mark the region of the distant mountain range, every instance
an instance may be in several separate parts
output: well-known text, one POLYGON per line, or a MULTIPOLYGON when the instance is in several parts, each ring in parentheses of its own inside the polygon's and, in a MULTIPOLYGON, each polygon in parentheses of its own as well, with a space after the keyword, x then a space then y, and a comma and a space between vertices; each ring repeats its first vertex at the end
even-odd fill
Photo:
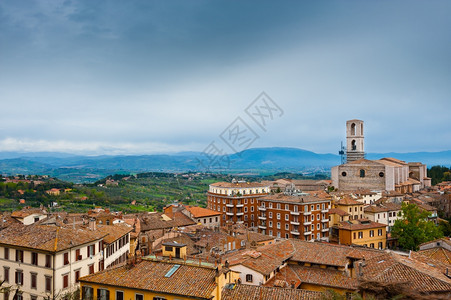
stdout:
MULTIPOLYGON (((205 171, 207 166, 211 166, 211 171, 220 171, 233 173, 264 174, 279 172, 304 172, 308 173, 323 172, 329 172, 329 168, 340 163, 340 156, 333 154, 320 154, 296 148, 273 147, 275 148, 254 148, 227 156, 217 157, 211 157, 199 152, 182 152, 173 154, 119 156, 84 156, 54 152, 36 152, 32 153, 6 152, 0 152, 0 173, 9 175, 22 174, 45 174, 65 180, 76 182, 91 182, 114 173, 133 173, 157 171, 168 172, 205 171), (218 161, 222 162, 220 168, 214 163, 218 161)), ((367 153, 367 159, 378 159, 384 157, 394 157, 402 160, 423 162, 429 166, 436 165, 451 166, 451 151, 444 151, 440 152, 388 153, 367 153)))

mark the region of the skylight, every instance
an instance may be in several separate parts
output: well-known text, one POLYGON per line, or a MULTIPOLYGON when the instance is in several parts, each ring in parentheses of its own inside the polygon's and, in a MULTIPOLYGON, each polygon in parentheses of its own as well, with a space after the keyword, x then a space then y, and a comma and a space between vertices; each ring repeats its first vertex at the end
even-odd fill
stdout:
POLYGON ((175 264, 165 275, 164 277, 168 278, 172 276, 178 269, 181 265, 175 264))

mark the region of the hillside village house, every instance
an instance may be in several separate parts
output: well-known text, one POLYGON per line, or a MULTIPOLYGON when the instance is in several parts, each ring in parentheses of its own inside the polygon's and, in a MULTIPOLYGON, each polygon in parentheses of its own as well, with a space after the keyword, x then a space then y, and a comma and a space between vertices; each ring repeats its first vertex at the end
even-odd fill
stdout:
POLYGON ((129 251, 129 229, 113 227, 103 228, 97 228, 89 227, 57 225, 55 221, 50 220, 30 225, 14 224, 2 230, 0 236, 0 259, 2 267, 0 275, 1 280, 5 281, 4 286, 12 288, 9 294, 4 294, 4 299, 10 299, 17 288, 18 292, 15 299, 43 299, 66 295, 71 293, 78 288, 78 281, 80 277, 102 270, 105 265, 113 265, 119 262, 117 256, 122 257, 129 251))

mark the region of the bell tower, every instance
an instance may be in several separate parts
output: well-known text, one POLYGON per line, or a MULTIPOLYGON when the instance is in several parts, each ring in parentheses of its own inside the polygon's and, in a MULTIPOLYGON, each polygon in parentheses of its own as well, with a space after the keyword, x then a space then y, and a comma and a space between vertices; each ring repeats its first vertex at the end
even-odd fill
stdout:
POLYGON ((348 120, 346 123, 346 138, 347 142, 346 157, 346 162, 348 163, 356 160, 365 158, 364 147, 364 133, 363 129, 364 123, 362 120, 353 119, 355 120, 348 120))

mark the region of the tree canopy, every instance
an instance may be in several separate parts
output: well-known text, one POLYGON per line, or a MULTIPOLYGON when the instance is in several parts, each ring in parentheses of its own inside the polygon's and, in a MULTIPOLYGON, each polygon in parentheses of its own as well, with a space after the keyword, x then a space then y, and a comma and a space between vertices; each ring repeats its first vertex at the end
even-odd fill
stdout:
POLYGON ((444 235, 439 228, 432 222, 428 220, 430 213, 424 210, 422 210, 416 205, 403 203, 402 207, 403 219, 397 220, 396 221, 393 227, 392 232, 393 237, 397 238, 401 248, 408 250, 417 250, 419 245, 425 242, 440 238, 444 235))

